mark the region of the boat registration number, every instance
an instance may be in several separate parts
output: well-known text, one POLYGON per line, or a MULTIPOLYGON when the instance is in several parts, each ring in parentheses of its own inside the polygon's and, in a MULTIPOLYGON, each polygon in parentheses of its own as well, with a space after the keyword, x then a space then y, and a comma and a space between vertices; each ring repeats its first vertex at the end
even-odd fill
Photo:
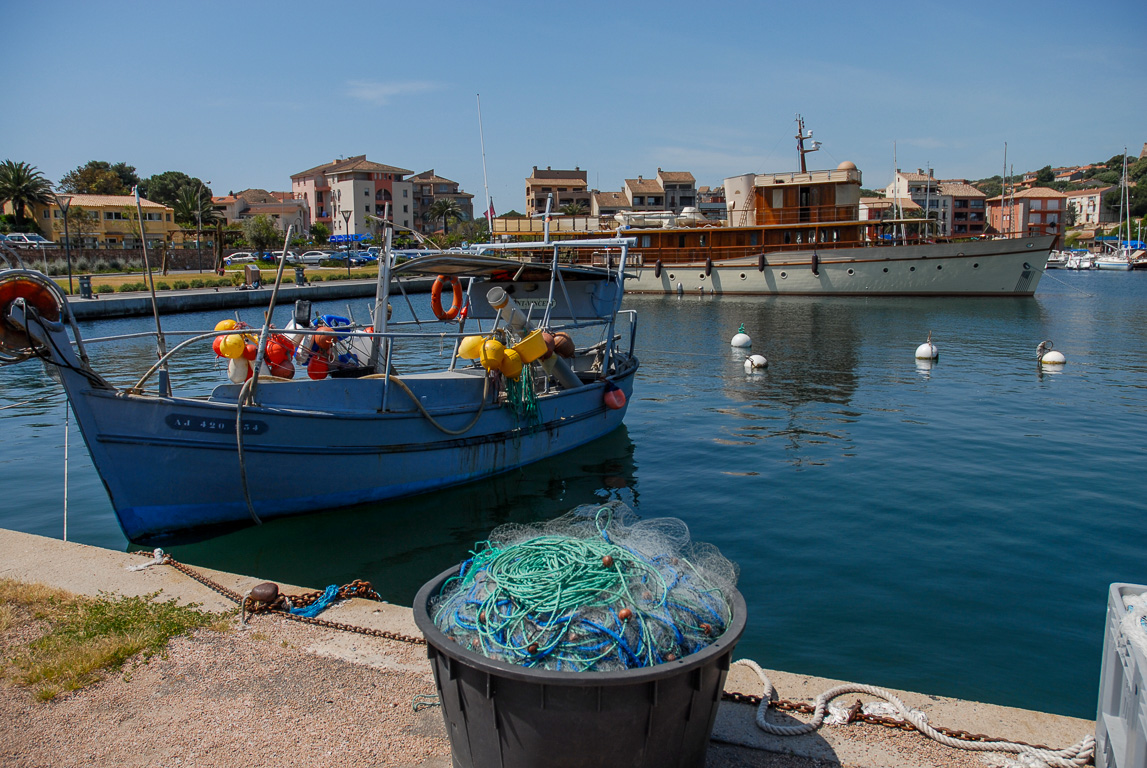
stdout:
MULTIPOLYGON (((216 433, 235 433, 235 420, 231 419, 201 417, 179 414, 170 414, 165 417, 166 424, 170 427, 177 430, 216 433)), ((242 425, 244 434, 264 434, 268 428, 265 422, 254 420, 243 420, 242 425)))

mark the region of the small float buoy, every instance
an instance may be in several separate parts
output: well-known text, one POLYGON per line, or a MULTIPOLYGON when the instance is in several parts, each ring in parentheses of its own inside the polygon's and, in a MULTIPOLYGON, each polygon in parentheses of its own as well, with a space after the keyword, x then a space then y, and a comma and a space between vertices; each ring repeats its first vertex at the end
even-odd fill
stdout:
POLYGON ((742 348, 751 347, 751 338, 745 332, 744 324, 741 323, 738 331, 732 338, 730 343, 733 347, 742 348))
POLYGON ((746 372, 751 372, 755 370, 766 368, 768 364, 767 360, 763 355, 755 354, 746 357, 744 365, 746 372))
POLYGON ((932 332, 930 331, 926 342, 918 347, 915 352, 915 359, 931 360, 938 359, 938 350, 936 346, 931 343, 932 332))
POLYGON ((1060 352, 1053 349, 1053 344, 1049 339, 1040 343, 1037 349, 1037 357, 1038 361, 1041 366, 1056 366, 1066 364, 1066 357, 1060 352))

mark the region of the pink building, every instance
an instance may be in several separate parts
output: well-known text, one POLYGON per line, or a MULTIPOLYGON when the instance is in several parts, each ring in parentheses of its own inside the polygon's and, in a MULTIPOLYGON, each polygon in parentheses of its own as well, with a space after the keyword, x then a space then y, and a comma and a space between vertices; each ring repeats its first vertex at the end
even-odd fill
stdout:
POLYGON ((1064 231, 1067 196, 1053 189, 1040 187, 1035 187, 1010 194, 1005 197, 997 196, 987 200, 989 224, 997 233, 1019 235, 1060 235, 1064 231))
POLYGON ((374 231, 368 215, 383 217, 387 202, 391 204, 390 221, 408 228, 413 226, 414 217, 411 211, 413 185, 402 177, 409 175, 412 171, 368 161, 364 154, 323 164, 290 176, 294 198, 305 200, 310 214, 309 226, 322 221, 335 235, 366 234, 374 231))

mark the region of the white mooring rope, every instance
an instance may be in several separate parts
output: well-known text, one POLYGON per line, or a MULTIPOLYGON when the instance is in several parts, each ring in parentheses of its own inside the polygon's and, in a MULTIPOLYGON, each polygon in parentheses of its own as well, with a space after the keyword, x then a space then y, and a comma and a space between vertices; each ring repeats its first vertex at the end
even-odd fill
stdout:
POLYGON ((1090 733, 1073 746, 1059 750, 1044 750, 1007 741, 978 742, 952 738, 939 732, 929 725, 923 712, 910 708, 889 691, 873 686, 854 684, 846 684, 833 687, 817 696, 812 722, 793 725, 778 725, 767 722, 766 717, 769 703, 776 695, 774 687, 762 668, 752 660, 742 659, 733 663, 754 670, 764 685, 764 693, 756 714, 756 723, 761 730, 774 735, 791 736, 813 732, 822 725, 830 701, 849 693, 867 694, 885 700, 897 710, 897 715, 913 725, 919 731, 937 742, 953 748, 976 751, 1012 753, 1018 755, 1018 761, 1009 761, 1010 765, 1025 768, 1079 768, 1091 762, 1095 749, 1095 738, 1090 733))

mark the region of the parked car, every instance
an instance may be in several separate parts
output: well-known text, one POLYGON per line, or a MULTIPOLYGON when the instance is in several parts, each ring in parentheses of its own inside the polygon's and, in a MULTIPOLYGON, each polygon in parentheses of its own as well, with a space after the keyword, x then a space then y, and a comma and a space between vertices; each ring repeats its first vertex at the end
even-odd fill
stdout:
POLYGON ((51 248, 58 247, 58 244, 45 238, 38 234, 18 233, 7 234, 6 243, 14 247, 31 248, 51 248))
POLYGON ((299 259, 304 265, 317 265, 324 261, 332 258, 331 254, 327 252, 316 250, 311 250, 303 253, 299 259))
POLYGON ((255 258, 253 254, 248 252, 236 252, 224 258, 224 263, 228 265, 253 262, 255 258))

